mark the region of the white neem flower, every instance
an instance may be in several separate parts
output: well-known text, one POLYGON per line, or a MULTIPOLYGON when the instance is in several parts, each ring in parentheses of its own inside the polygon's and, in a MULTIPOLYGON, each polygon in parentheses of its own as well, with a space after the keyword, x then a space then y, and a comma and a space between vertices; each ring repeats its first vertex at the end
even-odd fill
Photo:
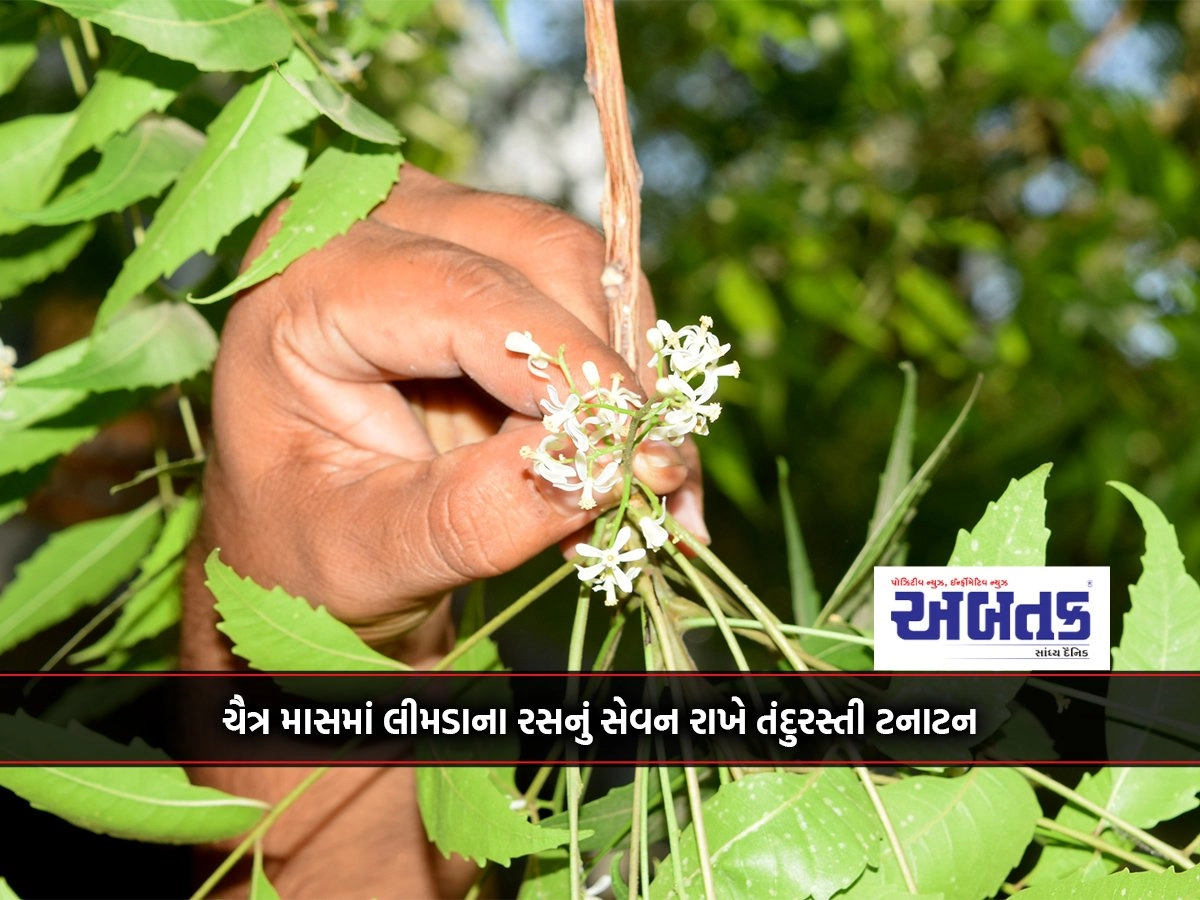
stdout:
POLYGON ((587 565, 575 564, 581 581, 593 584, 593 591, 605 593, 606 597, 605 604, 611 606, 617 603, 617 590, 626 595, 633 590, 633 580, 641 571, 640 567, 625 569, 624 564, 646 557, 646 550, 641 547, 623 550, 633 534, 631 528, 626 525, 619 530, 611 546, 607 548, 599 548, 582 543, 576 545, 576 552, 580 555, 598 561, 587 565))
POLYGON ((666 507, 666 500, 662 497, 660 514, 656 517, 646 516, 640 520, 639 525, 646 547, 650 550, 657 550, 666 544, 670 537, 669 533, 665 527, 666 507))
POLYGON ((536 376, 548 380, 550 376, 545 371, 552 359, 533 339, 530 332, 513 332, 507 335, 505 341, 505 348, 512 352, 528 356, 528 366, 531 373, 536 376))
POLYGON ((565 428, 568 422, 575 422, 580 408, 581 399, 577 393, 569 393, 565 400, 560 401, 554 385, 547 385, 547 391, 549 398, 540 401, 540 405, 546 413, 543 418, 543 426, 551 433, 561 433, 565 428))

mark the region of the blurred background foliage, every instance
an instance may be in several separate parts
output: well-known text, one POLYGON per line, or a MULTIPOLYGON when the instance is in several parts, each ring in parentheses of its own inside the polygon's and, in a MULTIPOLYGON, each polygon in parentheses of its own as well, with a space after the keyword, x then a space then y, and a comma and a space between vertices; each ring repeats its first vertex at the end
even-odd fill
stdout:
MULTIPOLYGON (((621 2, 618 7, 623 56, 645 182, 645 263, 662 313, 678 323, 711 313, 743 366, 743 378, 727 390, 724 415, 703 446, 717 549, 782 610, 787 593, 775 457, 785 456, 818 587, 827 595, 862 544, 901 394, 900 360, 913 360, 921 377, 918 455, 932 448, 961 406, 977 373, 986 376, 980 402, 912 526, 912 562, 945 560, 958 528, 971 525, 1010 480, 1050 460, 1050 562, 1114 564, 1114 584, 1128 583, 1141 550, 1141 532, 1106 480, 1124 480, 1149 494, 1176 524, 1188 558, 1200 558, 1200 399, 1200 338, 1196 316, 1196 54, 1200 46, 1200 3, 1103 0, 967 2, 621 2)), ((305 1, 288 4, 318 50, 326 40, 348 86, 405 133, 408 160, 476 186, 533 194, 596 221, 603 162, 583 73, 582 19, 577 3, 536 1, 418 3, 305 1)), ((107 224, 66 271, 0 307, 0 335, 20 348, 23 361, 88 332, 91 313, 130 246, 127 221, 107 224)), ((0 102, 0 119, 71 108, 77 102, 59 46, 67 18, 42 6, 6 5, 0 33, 42 29, 42 53, 0 102)), ((203 290, 226 283, 254 226, 251 222, 167 283, 168 291, 203 290)), ((41 500, 30 511, 47 526, 112 511, 108 503, 135 503, 61 474, 46 493, 61 500, 92 492, 94 509, 41 500)), ((207 75, 185 95, 178 114, 201 125, 233 91, 226 76, 207 75)), ((146 466, 162 423, 108 444, 103 456, 130 455, 104 485, 146 466)))

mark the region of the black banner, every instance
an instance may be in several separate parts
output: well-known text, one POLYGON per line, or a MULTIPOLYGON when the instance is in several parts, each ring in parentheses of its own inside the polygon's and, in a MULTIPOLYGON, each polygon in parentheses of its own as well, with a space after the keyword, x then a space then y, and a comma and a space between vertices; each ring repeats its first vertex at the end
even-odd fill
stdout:
POLYGON ((0 674, 0 765, 459 765, 721 763, 733 765, 985 765, 1044 764, 1200 765, 1200 673, 1127 673, 1076 675, 917 673, 702 673, 573 675, 561 673, 419 673, 117 673, 78 675, 0 674), (79 698, 141 688, 150 693, 138 706, 162 711, 151 736, 138 729, 148 720, 90 727, 63 724, 71 710, 85 709, 79 698), (158 739, 165 754, 131 738, 158 739))

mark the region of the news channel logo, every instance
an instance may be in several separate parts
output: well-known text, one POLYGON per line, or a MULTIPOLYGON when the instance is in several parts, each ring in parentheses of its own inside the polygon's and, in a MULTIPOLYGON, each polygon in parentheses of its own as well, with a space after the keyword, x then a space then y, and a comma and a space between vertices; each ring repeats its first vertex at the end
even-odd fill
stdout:
POLYGON ((1110 580, 1108 567, 1047 567, 1025 566, 991 567, 886 566, 874 568, 874 666, 876 671, 1110 671, 1110 580))

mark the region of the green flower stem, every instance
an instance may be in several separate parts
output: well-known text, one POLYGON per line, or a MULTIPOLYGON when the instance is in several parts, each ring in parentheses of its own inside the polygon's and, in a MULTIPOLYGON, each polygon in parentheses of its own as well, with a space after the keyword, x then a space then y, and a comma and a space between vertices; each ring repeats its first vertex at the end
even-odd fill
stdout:
POLYGON ((870 771, 866 767, 856 766, 854 770, 864 787, 882 825, 909 893, 914 895, 918 893, 917 887, 901 843, 872 779, 870 771))
POLYGON ((697 540, 672 517, 668 514, 666 520, 670 533, 684 543, 719 576, 746 607, 753 617, 758 620, 784 657, 797 671, 807 671, 810 667, 802 658, 798 650, 779 629, 779 621, 754 593, 713 553, 703 544, 697 540))
POLYGON ((1181 851, 1187 856, 1192 856, 1200 853, 1200 833, 1181 851))
POLYGON ((432 671, 442 671, 451 668, 455 662, 471 650, 476 644, 492 634, 542 596, 574 570, 574 563, 567 562, 561 566, 466 638, 433 666, 432 671))
POLYGON ((663 547, 680 568, 691 580, 697 592, 712 615, 713 620, 721 634, 739 670, 743 672, 750 672, 750 667, 737 640, 724 614, 716 600, 701 579, 698 572, 678 549, 668 542, 663 547))
POLYGON ((1188 856, 1142 829, 1135 826, 1106 809, 1046 775, 1030 767, 1014 767, 1016 771, 1030 781, 1055 793, 1112 825, 1182 869, 1190 869, 1195 867, 1195 863, 1190 860, 1188 856))
POLYGON ((698 859, 704 887, 705 900, 716 900, 716 895, 706 831, 703 818, 702 799, 695 767, 685 766, 684 771, 687 787, 689 806, 692 818, 693 832, 697 846, 698 859))
MULTIPOLYGON (((579 810, 582 791, 581 771, 579 765, 570 765, 566 771, 566 796, 570 836, 569 853, 571 900, 582 900, 581 872, 583 867, 580 846, 579 810)), ((588 614, 590 606, 590 593, 585 585, 580 585, 568 652, 568 672, 582 671, 582 661, 588 614)), ((573 706, 578 699, 578 680, 572 679, 568 685, 567 706, 573 706)), ((567 758, 577 758, 577 746, 568 742, 567 758)))
MULTIPOLYGON (((676 891, 682 895, 684 881, 681 854, 678 838, 679 829, 675 813, 674 802, 670 780, 666 767, 658 767, 666 827, 670 850, 674 880, 676 891)), ((661 738, 657 738, 660 756, 664 755, 661 738)))
POLYGON ((1157 872, 1165 872, 1166 868, 1098 837, 1060 824, 1053 820, 1041 816, 1037 821, 1037 826, 1045 831, 1057 833, 1094 849, 1103 854, 1117 858, 1145 870, 1157 872))
POLYGON ((646 837, 646 824, 647 802, 645 780, 647 769, 643 766, 636 766, 634 771, 629 858, 629 885, 631 897, 637 897, 640 888, 639 881, 648 864, 648 849, 646 837))
POLYGON ((314 784, 331 769, 327 765, 313 770, 302 780, 281 800, 275 805, 213 872, 189 900, 202 900, 218 885, 221 880, 261 838, 282 814, 314 784))
MULTIPOLYGON (((780 623, 777 627, 782 633, 789 635, 821 637, 869 647, 874 647, 874 640, 869 637, 803 626, 780 623)), ((692 617, 678 620, 677 625, 684 629, 710 627, 717 627, 717 621, 711 617, 692 617)), ((763 625, 756 620, 727 618, 725 620, 730 627, 735 628, 761 631, 765 630, 763 625)))
POLYGON ((203 462, 206 458, 204 446, 199 433, 190 399, 186 394, 181 394, 178 399, 178 407, 193 459, 203 462))

